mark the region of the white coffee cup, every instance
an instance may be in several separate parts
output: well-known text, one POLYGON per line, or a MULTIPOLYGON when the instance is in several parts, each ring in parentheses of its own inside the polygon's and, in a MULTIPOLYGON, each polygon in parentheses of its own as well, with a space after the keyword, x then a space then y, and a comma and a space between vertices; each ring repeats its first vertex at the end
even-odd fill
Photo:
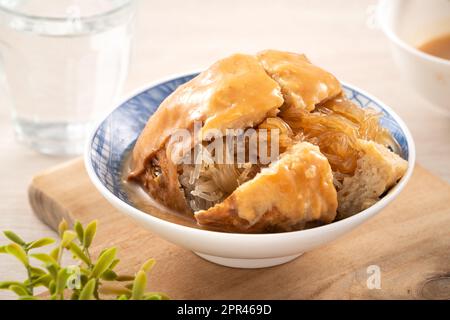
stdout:
POLYGON ((443 59, 423 52, 417 49, 421 45, 440 36, 450 34, 450 0, 434 0, 430 1, 418 0, 380 0, 377 9, 377 21, 390 41, 394 59, 399 67, 402 74, 415 90, 450 116, 450 60, 443 59))

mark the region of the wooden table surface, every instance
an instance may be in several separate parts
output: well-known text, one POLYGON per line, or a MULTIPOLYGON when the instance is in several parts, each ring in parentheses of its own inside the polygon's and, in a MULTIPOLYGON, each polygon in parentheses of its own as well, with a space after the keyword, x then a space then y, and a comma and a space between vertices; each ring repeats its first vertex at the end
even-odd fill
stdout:
MULTIPOLYGON (((348 0, 344 3, 339 0, 305 1, 294 0, 272 1, 250 0, 242 1, 170 0, 157 2, 144 0, 139 3, 134 49, 129 76, 123 96, 142 85, 168 75, 205 67, 219 58, 235 52, 253 53, 261 49, 272 48, 306 53, 312 61, 335 74, 338 78, 362 88, 376 96, 394 109, 405 121, 413 133, 417 149, 417 161, 432 172, 450 182, 450 118, 446 118, 403 82, 390 54, 387 40, 380 30, 372 27, 370 15, 377 1, 371 0, 348 0)), ((3 104, 0 109, 0 230, 13 229, 28 241, 43 236, 54 236, 53 232, 39 221, 32 213, 27 200, 27 187, 32 176, 37 172, 67 160, 68 158, 41 155, 15 142, 8 107, 3 104)), ((9 257, 0 255, 0 281, 25 277, 19 264, 9 257)), ((0 299, 7 299, 15 296, 0 291, 0 299)), ((5 242, 2 237, 0 244, 5 242)))

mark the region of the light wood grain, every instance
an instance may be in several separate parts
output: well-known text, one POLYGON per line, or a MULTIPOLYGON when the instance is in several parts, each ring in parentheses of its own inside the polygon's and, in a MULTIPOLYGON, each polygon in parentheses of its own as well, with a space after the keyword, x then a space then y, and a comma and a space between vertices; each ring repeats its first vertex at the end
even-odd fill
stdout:
MULTIPOLYGON (((129 76, 123 95, 127 95, 136 88, 164 76, 207 66, 218 58, 234 52, 254 52, 261 49, 274 48, 308 53, 311 60, 335 73, 338 77, 370 92, 395 109, 405 121, 413 133, 417 145, 418 163, 450 182, 450 119, 442 117, 428 102, 419 96, 404 83, 390 55, 388 41, 380 31, 367 26, 368 13, 376 0, 347 0, 344 5, 341 0, 323 0, 319 1, 299 0, 262 1, 258 0, 230 1, 181 0, 151 1, 140 1, 137 19, 134 48, 129 76)), ((0 229, 14 229, 28 241, 43 236, 50 236, 54 233, 32 215, 27 199, 27 187, 34 173, 67 160, 68 159, 43 156, 17 143, 14 139, 9 109, 1 92, 0 93, 0 229)), ((19 264, 5 256, 0 256, 0 280, 25 277, 19 264)), ((0 299, 15 297, 4 292, 0 292, 0 299)), ((3 76, 0 66, 0 83, 3 76)), ((5 243, 1 237, 0 244, 5 243)))
POLYGON ((89 180, 81 159, 40 174, 34 178, 29 190, 30 202, 37 215, 51 227, 56 228, 62 216, 70 221, 79 220, 84 224, 95 218, 99 220, 98 235, 93 247, 95 253, 105 246, 118 246, 121 262, 119 271, 129 274, 134 272, 142 262, 151 257, 158 261, 150 280, 152 290, 164 291, 178 299, 311 299, 423 299, 450 299, 450 199, 450 185, 435 177, 421 167, 417 167, 411 180, 399 198, 373 219, 329 245, 306 253, 295 261, 277 267, 255 270, 241 270, 219 266, 203 260, 197 256, 154 235, 137 225, 129 218, 117 212, 96 190, 89 180), (369 290, 367 286, 367 267, 375 264, 381 269, 381 289, 369 290))

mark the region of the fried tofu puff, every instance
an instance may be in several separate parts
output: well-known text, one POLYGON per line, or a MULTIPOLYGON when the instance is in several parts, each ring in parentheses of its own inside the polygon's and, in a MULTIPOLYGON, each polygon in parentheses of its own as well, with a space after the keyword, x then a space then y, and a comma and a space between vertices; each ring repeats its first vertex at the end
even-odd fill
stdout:
POLYGON ((312 111, 316 105, 334 97, 341 93, 342 89, 338 80, 330 73, 314 65, 307 59, 305 55, 287 52, 272 50, 267 50, 256 54, 259 60, 268 74, 280 85, 285 102, 285 108, 293 108, 308 111, 312 111))
POLYGON ((200 140, 203 133, 210 129, 225 130, 252 127, 262 122, 269 116, 276 115, 283 102, 281 91, 279 85, 267 75, 257 59, 253 56, 241 54, 236 54, 217 62, 208 69, 193 79, 179 87, 163 101, 157 110, 150 118, 135 145, 132 155, 131 171, 128 178, 141 184, 151 196, 171 209, 187 214, 192 214, 193 210, 185 198, 183 189, 178 178, 180 171, 177 161, 172 155, 182 153, 192 147, 190 143, 183 145, 171 138, 180 129, 190 130, 194 134, 193 127, 195 122, 201 123, 200 140))
POLYGON ((373 141, 367 141, 360 139, 357 141, 361 155, 357 161, 357 166, 354 174, 351 176, 344 177, 341 187, 338 192, 339 208, 338 218, 343 219, 359 212, 369 207, 378 201, 382 195, 387 190, 394 186, 403 176, 406 172, 408 167, 408 162, 384 146, 373 141))
POLYGON ((209 209, 196 212, 195 217, 199 224, 213 227, 220 230, 247 232, 271 232, 297 230, 302 229, 307 225, 331 223, 336 216, 337 202, 337 195, 333 183, 332 171, 326 157, 321 154, 318 147, 306 142, 297 142, 276 161, 271 163, 269 167, 264 168, 252 179, 239 186, 231 195, 222 202, 209 209))

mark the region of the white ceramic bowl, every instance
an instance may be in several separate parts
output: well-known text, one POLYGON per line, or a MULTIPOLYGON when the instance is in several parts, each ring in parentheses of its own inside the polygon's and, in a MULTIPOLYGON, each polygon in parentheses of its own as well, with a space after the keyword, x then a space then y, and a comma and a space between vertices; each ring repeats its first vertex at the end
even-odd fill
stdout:
POLYGON ((383 113, 382 124, 389 129, 401 146, 402 156, 409 161, 409 167, 404 177, 385 197, 371 207, 349 218, 323 226, 301 231, 267 234, 246 234, 215 232, 178 225, 155 217, 138 209, 128 200, 126 192, 122 188, 120 175, 122 163, 125 156, 132 148, 147 120, 157 108, 162 100, 179 85, 190 79, 195 75, 187 75, 160 82, 146 87, 118 106, 114 111, 104 118, 94 131, 86 149, 85 160, 87 171, 93 183, 105 198, 122 213, 134 219, 143 227, 169 241, 194 252, 205 259, 226 266, 244 268, 257 268, 273 266, 287 262, 306 252, 329 242, 348 232, 375 215, 398 196, 411 176, 415 161, 415 146, 410 132, 404 123, 390 108, 361 90, 349 85, 343 85, 348 97, 362 107, 372 107, 383 113))
POLYGON ((450 0, 434 0, 430 1, 418 0, 381 0, 377 8, 377 19, 378 23, 390 41, 393 57, 403 76, 418 93, 443 110, 446 114, 450 116, 450 60, 443 59, 420 51, 417 47, 437 37, 450 33, 450 0))

